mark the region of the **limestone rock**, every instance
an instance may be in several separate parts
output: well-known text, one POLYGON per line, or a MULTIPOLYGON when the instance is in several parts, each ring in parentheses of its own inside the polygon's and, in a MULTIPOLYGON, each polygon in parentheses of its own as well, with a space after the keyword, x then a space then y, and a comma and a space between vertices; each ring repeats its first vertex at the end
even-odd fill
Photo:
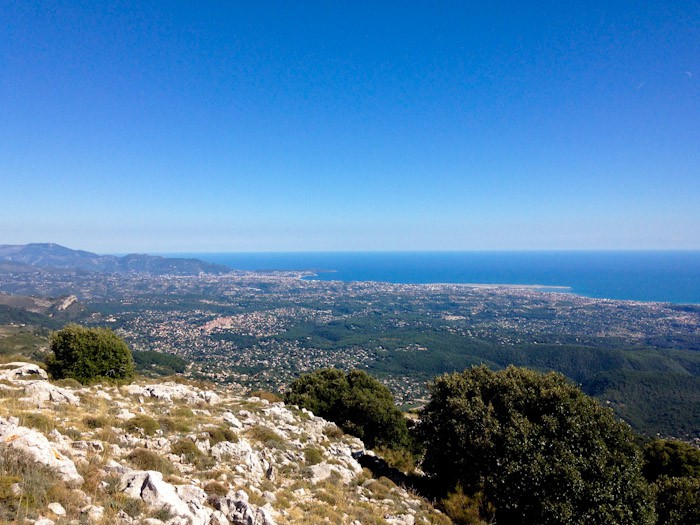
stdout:
POLYGON ((212 391, 205 391, 193 388, 185 385, 169 382, 145 385, 130 385, 126 387, 126 391, 131 395, 156 398, 164 401, 183 400, 189 404, 196 404, 201 403, 214 405, 220 403, 221 400, 219 395, 212 391))
POLYGON ((38 407, 44 407, 48 402, 55 403, 65 403, 76 406, 80 404, 79 398, 68 389, 62 388, 45 381, 34 381, 27 383, 24 387, 25 397, 21 399, 38 407))
POLYGON ((24 362, 11 362, 0 365, 0 379, 11 381, 31 379, 40 379, 47 380, 48 378, 47 372, 37 365, 24 362))
POLYGON ((183 523, 194 525, 208 525, 211 514, 211 510, 203 506, 206 496, 204 491, 194 486, 176 487, 164 481, 161 473, 154 471, 134 471, 123 475, 121 479, 120 490, 130 497, 140 499, 153 508, 166 508, 176 517, 184 518, 183 523))
POLYGON ((247 494, 243 491, 239 491, 234 494, 229 493, 226 497, 219 497, 214 500, 214 506, 218 511, 222 512, 229 521, 235 525, 276 525, 276 523, 267 509, 259 507, 249 503, 247 494))
POLYGON ((50 511, 57 516, 64 516, 66 515, 66 511, 65 509, 60 503, 56 502, 52 502, 47 506, 50 511))
POLYGON ((88 521, 91 523, 99 523, 103 519, 105 510, 103 506, 87 505, 81 509, 81 515, 86 516, 88 521))
POLYGON ((55 446, 43 435, 35 430, 20 426, 4 418, 0 418, 0 444, 22 451, 35 461, 56 472, 62 481, 72 486, 83 485, 84 479, 78 473, 73 461, 59 452, 55 446))
POLYGON ((211 448, 211 455, 221 462, 226 462, 236 466, 233 468, 240 474, 251 478, 256 481, 260 481, 266 473, 270 467, 269 463, 261 459, 257 452, 255 452, 248 441, 241 439, 238 443, 228 442, 224 442, 218 443, 211 448))

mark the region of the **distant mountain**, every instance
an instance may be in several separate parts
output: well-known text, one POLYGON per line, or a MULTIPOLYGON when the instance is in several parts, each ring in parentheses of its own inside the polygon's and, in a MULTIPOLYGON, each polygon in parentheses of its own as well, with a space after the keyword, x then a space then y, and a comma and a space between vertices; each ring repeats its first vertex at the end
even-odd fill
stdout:
POLYGON ((230 272, 229 267, 208 263, 194 258, 171 258, 142 254, 132 254, 124 256, 100 255, 91 252, 70 249, 54 243, 34 243, 25 245, 0 245, 0 270, 5 267, 5 271, 27 271, 27 265, 48 269, 61 269, 80 270, 93 272, 110 273, 143 272, 158 275, 196 275, 200 273, 207 273, 218 274, 230 272))

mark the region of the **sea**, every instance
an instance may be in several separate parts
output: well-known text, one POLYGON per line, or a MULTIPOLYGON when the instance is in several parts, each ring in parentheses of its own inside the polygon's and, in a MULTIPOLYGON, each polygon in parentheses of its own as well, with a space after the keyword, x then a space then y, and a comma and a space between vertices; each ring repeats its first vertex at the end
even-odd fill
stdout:
POLYGON ((315 272, 309 279, 351 281, 369 281, 412 284, 447 283, 527 285, 546 287, 566 287, 555 289, 588 297, 653 302, 664 302, 686 304, 700 304, 700 251, 559 251, 485 252, 327 252, 261 253, 197 253, 159 254, 169 256, 192 257, 242 270, 307 270, 315 272))

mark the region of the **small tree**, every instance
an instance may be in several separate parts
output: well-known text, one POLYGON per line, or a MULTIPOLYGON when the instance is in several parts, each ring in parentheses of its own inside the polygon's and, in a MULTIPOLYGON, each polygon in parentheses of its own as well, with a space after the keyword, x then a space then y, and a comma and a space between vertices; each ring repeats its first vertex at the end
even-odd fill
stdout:
POLYGON ((597 524, 653 523, 653 506, 647 486, 640 473, 641 457, 629 427, 615 419, 612 412, 585 395, 560 374, 542 374, 514 367, 496 373, 481 365, 463 372, 438 377, 430 387, 431 399, 422 414, 420 428, 426 447, 423 468, 446 493, 460 486, 470 495, 480 493, 496 507, 495 519, 500 524, 597 524))
POLYGON ((135 368, 131 352, 126 343, 111 330, 104 328, 87 328, 74 324, 70 324, 51 335, 50 348, 52 352, 46 360, 48 370, 52 377, 57 379, 66 378, 72 378, 83 384, 87 384, 106 379, 121 381, 131 381, 135 375, 135 368))
POLYGON ((395 406, 392 394, 387 387, 363 371, 355 370, 346 373, 337 369, 322 369, 302 376, 291 384, 285 396, 285 402, 307 408, 317 415, 335 422, 341 429, 362 439, 371 448, 383 446, 391 448, 407 447, 410 443, 406 420, 400 410, 395 406))

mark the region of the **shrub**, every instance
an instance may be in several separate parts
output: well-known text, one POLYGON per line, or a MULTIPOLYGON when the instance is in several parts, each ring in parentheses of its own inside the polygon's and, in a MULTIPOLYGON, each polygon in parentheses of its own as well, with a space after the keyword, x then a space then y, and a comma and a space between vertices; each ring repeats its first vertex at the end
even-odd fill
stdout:
POLYGON ((222 427, 209 427, 204 431, 208 438, 212 446, 219 443, 224 442, 238 442, 238 436, 235 431, 228 427, 220 426, 222 427))
POLYGON ((15 523, 14 519, 19 518, 17 522, 22 523, 25 518, 37 518, 37 510, 42 510, 51 501, 50 496, 56 480, 56 475, 47 468, 35 462, 24 453, 15 449, 0 445, 0 520, 15 523), (12 486, 17 483, 21 488, 21 495, 15 495, 12 490, 12 486))
POLYGON ((227 485, 217 481, 210 481, 204 485, 203 489, 210 498, 218 496, 226 496, 229 490, 227 485))
POLYGON ((135 375, 135 370, 131 352, 126 343, 110 330, 105 328, 87 328, 74 324, 70 324, 61 330, 52 334, 50 345, 51 353, 46 360, 47 368, 52 377, 56 379, 72 378, 83 384, 88 384, 107 379, 122 382, 131 381, 135 375))
POLYGON ((430 385, 431 399, 422 414, 420 428, 426 447, 423 470, 447 491, 454 490, 460 483, 469 496, 480 492, 496 507, 496 519, 499 524, 562 523, 572 524, 599 523, 613 524, 630 523, 644 524, 653 522, 651 497, 640 471, 640 454, 629 427, 615 419, 612 412, 585 395, 558 373, 543 374, 513 367, 497 373, 480 366, 458 373, 441 376, 430 385))
POLYGON ((141 431, 148 436, 153 436, 156 431, 160 429, 160 424, 154 419, 144 414, 139 414, 132 418, 125 421, 122 426, 126 431, 132 433, 137 431, 141 431))
POLYGON ((183 438, 174 443, 171 450, 173 454, 184 456, 186 461, 191 463, 192 462, 202 455, 202 453, 196 445, 192 439, 187 438, 183 438))
POLYGON ((387 387, 363 371, 355 370, 346 373, 336 369, 322 369, 302 376, 291 384, 285 395, 285 402, 307 408, 317 415, 333 421, 344 431, 363 439, 368 447, 372 448, 381 446, 397 448, 410 446, 410 439, 405 418, 399 409, 395 406, 392 394, 387 387))
POLYGON ((643 473, 648 481, 653 482, 662 476, 673 477, 700 477, 700 449, 686 443, 676 440, 656 439, 644 446, 644 460, 643 473))
POLYGON ((305 455, 305 460, 308 465, 314 465, 320 463, 323 459, 323 454, 317 447, 308 446, 303 449, 304 457, 305 455))
POLYGON ((85 416, 82 421, 85 426, 90 429, 95 429, 104 427, 107 423, 106 419, 102 417, 96 416, 85 416))
POLYGON ((455 492, 448 493, 450 494, 440 502, 444 512, 448 515, 455 525, 485 525, 487 522, 482 519, 482 516, 488 516, 493 514, 493 507, 487 504, 481 493, 471 496, 464 494, 462 487, 458 485, 455 492))
POLYGON ((127 455, 127 458, 134 467, 141 470, 153 470, 158 471, 165 475, 168 475, 174 473, 174 467, 169 461, 153 451, 141 448, 137 448, 127 455))
POLYGON ((257 397, 261 399, 265 400, 272 403, 280 402, 284 400, 278 395, 274 393, 267 391, 261 390, 257 390, 250 393, 250 397, 257 397))
POLYGON ((700 478, 694 477, 682 477, 672 478, 662 477, 654 485, 656 496, 656 508, 658 515, 658 525, 687 525, 700 523, 700 478))

